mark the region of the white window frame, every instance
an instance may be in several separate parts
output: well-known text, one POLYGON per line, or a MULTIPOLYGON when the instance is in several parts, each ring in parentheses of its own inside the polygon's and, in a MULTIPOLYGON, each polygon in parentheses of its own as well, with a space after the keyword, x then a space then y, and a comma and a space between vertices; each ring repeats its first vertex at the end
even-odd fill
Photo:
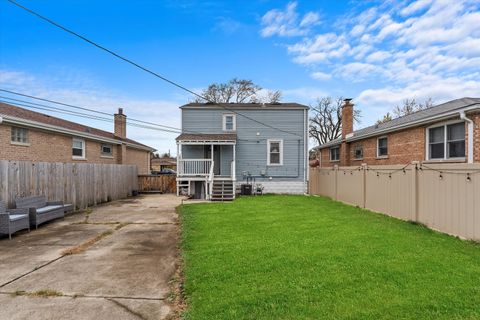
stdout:
POLYGON ((223 114, 222 119, 222 125, 223 131, 231 132, 236 131, 236 115, 234 114, 229 113, 227 114, 223 114), (226 126, 226 118, 228 117, 232 117, 233 124, 233 128, 231 129, 227 129, 226 126))
POLYGON ((283 140, 281 139, 268 139, 267 142, 267 165, 270 166, 282 166, 283 164, 283 140), (270 154, 270 149, 271 143, 279 143, 279 163, 271 163, 270 154))
POLYGON ((104 143, 102 144, 101 145, 101 157, 108 158, 113 158, 113 145, 111 144, 104 143), (104 147, 109 147, 111 151, 110 153, 104 153, 103 150, 104 147))
POLYGON ((340 154, 340 146, 335 146, 330 148, 329 149, 329 158, 330 162, 339 162, 340 160, 341 155, 340 154), (334 160, 333 158, 332 160, 332 154, 331 150, 333 149, 338 149, 338 153, 339 155, 338 159, 334 160))
POLYGON ((72 140, 72 159, 81 160, 85 160, 86 158, 86 143, 84 139, 74 138, 72 140), (73 155, 73 143, 75 142, 81 142, 83 147, 82 150, 82 156, 77 156, 73 155))
POLYGON ((381 159, 388 158, 389 150, 389 140, 388 136, 382 136, 377 138, 376 149, 376 158, 381 159), (386 138, 387 140, 387 154, 385 155, 380 155, 379 152, 379 140, 386 138))
POLYGON ((13 145, 28 146, 30 145, 29 140, 29 129, 21 127, 16 126, 12 126, 10 131, 11 131, 10 143, 13 145), (13 138, 13 131, 16 130, 22 130, 25 134, 26 141, 25 142, 21 141, 14 141, 13 138))
POLYGON ((465 156, 461 157, 448 157, 448 148, 447 144, 448 144, 447 140, 448 134, 447 126, 460 123, 466 124, 464 120, 452 120, 450 121, 440 122, 427 127, 425 130, 425 160, 428 161, 465 161, 468 150, 467 149, 467 138, 466 136, 467 128, 465 128, 465 156), (444 145, 444 158, 435 158, 431 159, 430 154, 430 149, 429 130, 434 128, 438 128, 443 126, 444 130, 444 137, 443 141, 444 145))

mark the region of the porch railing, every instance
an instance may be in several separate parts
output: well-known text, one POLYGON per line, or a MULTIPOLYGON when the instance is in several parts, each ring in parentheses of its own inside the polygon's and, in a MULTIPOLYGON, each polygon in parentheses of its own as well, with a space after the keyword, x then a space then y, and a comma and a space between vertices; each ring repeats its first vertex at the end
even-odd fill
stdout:
POLYGON ((212 159, 180 159, 178 161, 177 176, 203 176, 208 177, 213 163, 212 159))

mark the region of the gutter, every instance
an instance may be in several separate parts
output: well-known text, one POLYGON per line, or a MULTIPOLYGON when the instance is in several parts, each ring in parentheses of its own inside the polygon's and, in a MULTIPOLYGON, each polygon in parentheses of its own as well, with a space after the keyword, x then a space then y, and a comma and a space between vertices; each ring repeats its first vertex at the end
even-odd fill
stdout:
POLYGON ((466 116, 465 111, 461 110, 459 116, 460 114, 460 118, 468 123, 468 163, 473 163, 473 159, 474 137, 473 138, 474 132, 474 124, 473 120, 472 120, 466 116))
POLYGON ((398 131, 400 130, 418 126, 424 124, 426 124, 437 121, 445 120, 459 114, 459 112, 466 112, 476 110, 480 110, 480 104, 476 103, 458 109, 462 109, 460 110, 453 111, 428 118, 411 122, 401 125, 393 127, 387 128, 367 134, 353 137, 345 139, 336 143, 329 144, 330 142, 319 147, 320 150, 325 148, 339 145, 343 142, 351 142, 381 135, 387 133, 398 131))

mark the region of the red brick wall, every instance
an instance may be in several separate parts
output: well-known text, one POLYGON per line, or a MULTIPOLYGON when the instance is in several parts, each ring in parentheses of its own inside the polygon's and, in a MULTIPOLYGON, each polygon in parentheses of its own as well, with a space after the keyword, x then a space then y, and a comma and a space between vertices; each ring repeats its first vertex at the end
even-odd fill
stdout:
MULTIPOLYGON (((120 163, 119 156, 118 147, 113 146, 113 157, 101 156, 101 142, 84 139, 86 143, 86 160, 77 160, 72 158, 72 136, 63 135, 39 130, 28 129, 28 146, 18 145, 11 143, 11 125, 2 124, 0 127, 0 160, 40 161, 49 162, 68 162, 116 164, 120 163)), ((136 164, 141 172, 148 172, 148 166, 149 152, 127 148, 127 164, 136 164)))
MULTIPOLYGON (((426 126, 423 126, 386 134, 388 138, 388 157, 382 158, 377 158, 376 154, 377 150, 377 137, 374 137, 348 143, 348 148, 342 145, 340 158, 343 160, 340 162, 330 162, 329 157, 329 148, 321 149, 321 167, 330 167, 336 164, 341 165, 355 166, 364 163, 372 165, 381 165, 406 164, 415 161, 425 161, 426 126), (355 145, 363 145, 363 159, 359 160, 354 159, 355 145), (349 148, 347 158, 341 152, 349 148)), ((468 116, 477 123, 474 133, 474 162, 480 162, 480 113, 468 116)), ((467 136, 466 138, 466 146, 467 144, 467 136)))

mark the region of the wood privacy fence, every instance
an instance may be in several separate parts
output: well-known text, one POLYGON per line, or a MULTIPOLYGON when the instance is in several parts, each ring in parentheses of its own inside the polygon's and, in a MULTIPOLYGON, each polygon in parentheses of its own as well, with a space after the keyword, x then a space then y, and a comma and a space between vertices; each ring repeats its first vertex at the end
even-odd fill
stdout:
POLYGON ((433 229, 446 233, 468 239, 480 240, 480 164, 423 164, 413 163, 407 166, 374 166, 319 168, 310 169, 310 175, 309 194, 328 196, 333 199, 405 220, 419 222, 433 229))
POLYGON ((147 193, 149 192, 172 193, 176 193, 176 175, 138 175, 139 192, 143 192, 147 193))
POLYGON ((132 194, 132 190, 138 190, 137 167, 133 165, 57 163, 18 161, 10 161, 0 160, 0 200, 6 201, 10 207, 14 207, 14 198, 33 195, 45 195, 50 200, 62 200, 66 203, 72 203, 76 209, 82 209, 96 204, 126 197, 132 194))

